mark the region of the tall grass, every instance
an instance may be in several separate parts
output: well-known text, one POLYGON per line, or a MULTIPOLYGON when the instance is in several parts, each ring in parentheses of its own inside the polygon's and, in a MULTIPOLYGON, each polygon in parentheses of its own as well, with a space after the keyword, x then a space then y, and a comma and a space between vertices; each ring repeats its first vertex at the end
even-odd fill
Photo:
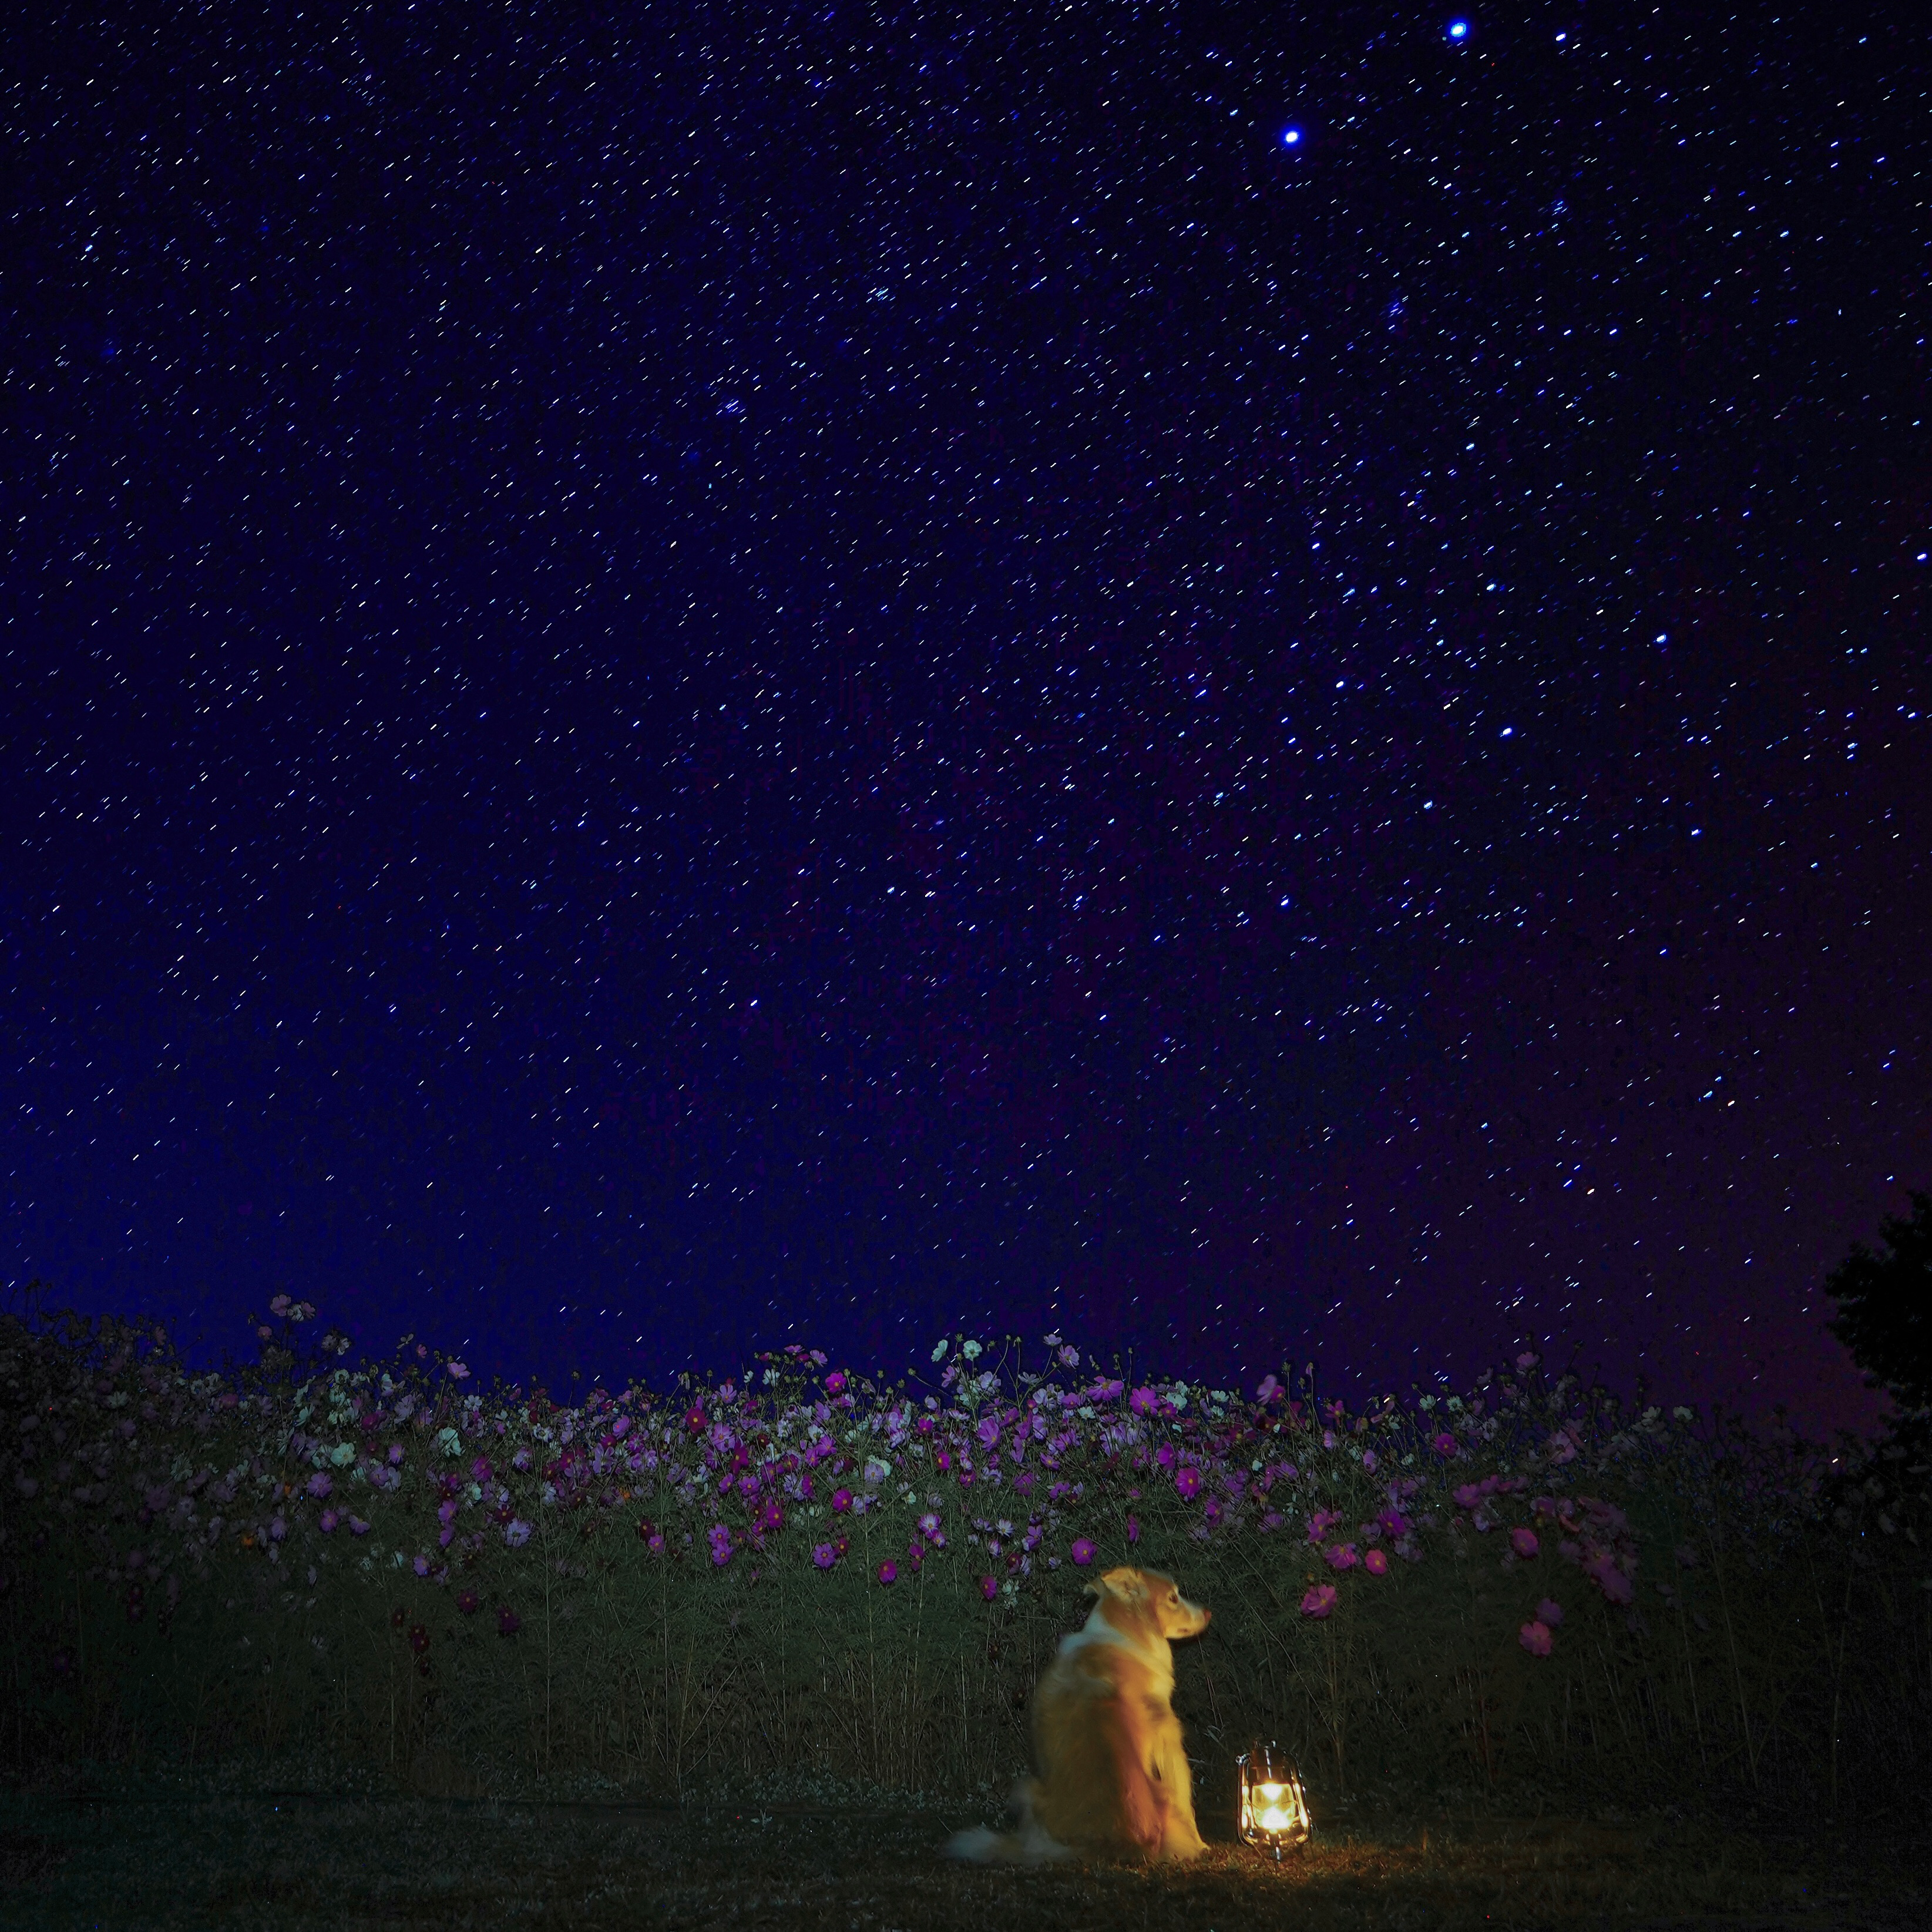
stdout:
POLYGON ((352 1371, 280 1300, 260 1363, 226 1374, 189 1373, 160 1331, 110 1320, 0 1317, 0 1604, 6 1692, 0 1759, 14 1778, 44 1780, 88 1763, 195 1768, 289 1752, 413 1788, 495 1792, 598 1779, 667 1796, 778 1774, 958 1794, 1006 1783, 1026 1762, 1028 1694, 1058 1639, 1084 1616, 1084 1582, 1120 1562, 1167 1570, 1216 1612, 1208 1636, 1178 1653, 1178 1699, 1211 1794, 1251 1738, 1273 1736, 1298 1754, 1318 1795, 1474 1793, 1536 1806, 1724 1801, 1882 1821, 1925 1768, 1932 1697, 1932 1588, 1906 1465, 1822 1450, 1541 1376, 1529 1358, 1456 1399, 1390 1398, 1357 1414, 1268 1382, 1255 1397, 1154 1382, 1133 1389, 1059 1348, 1034 1364, 952 1341, 930 1385, 874 1384, 796 1349, 730 1382, 552 1400, 514 1388, 474 1392, 462 1367, 422 1351, 352 1371))

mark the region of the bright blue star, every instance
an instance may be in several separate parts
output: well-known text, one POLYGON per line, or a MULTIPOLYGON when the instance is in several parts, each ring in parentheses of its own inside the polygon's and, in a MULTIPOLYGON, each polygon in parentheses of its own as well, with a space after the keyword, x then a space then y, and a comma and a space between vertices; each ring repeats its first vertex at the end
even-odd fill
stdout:
POLYGON ((1466 20, 1459 18, 1450 22, 1447 28, 1447 37, 1453 41, 1460 42, 1467 38, 1470 32, 1470 24, 1466 20))
POLYGON ((1298 127, 1291 125, 1283 130, 1280 138, 1282 146, 1292 148, 1298 146, 1302 140, 1302 132, 1298 127))

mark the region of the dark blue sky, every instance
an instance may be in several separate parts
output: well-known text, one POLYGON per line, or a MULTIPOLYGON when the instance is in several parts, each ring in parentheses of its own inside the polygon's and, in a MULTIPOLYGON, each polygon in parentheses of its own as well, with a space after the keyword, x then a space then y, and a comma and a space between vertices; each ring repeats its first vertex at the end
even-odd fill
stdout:
POLYGON ((86 1306, 158 1313, 217 1352, 280 1289, 385 1348, 407 1329, 513 1374, 665 1372, 795 1338, 894 1370, 952 1325, 1070 1336, 1213 1378, 1313 1359, 1338 1388, 1466 1375, 1527 1343, 1676 1397, 1792 1402, 1814 1423, 1870 1413, 1820 1319, 1822 1274, 1932 1172, 1927 397, 1925 37, 1856 8, 1474 13, 1368 7, 517 8, 472 2, 318 16, 285 6, 56 12, 22 49, 0 112, 15 164, 4 256, 4 944, 5 1277, 86 1306))

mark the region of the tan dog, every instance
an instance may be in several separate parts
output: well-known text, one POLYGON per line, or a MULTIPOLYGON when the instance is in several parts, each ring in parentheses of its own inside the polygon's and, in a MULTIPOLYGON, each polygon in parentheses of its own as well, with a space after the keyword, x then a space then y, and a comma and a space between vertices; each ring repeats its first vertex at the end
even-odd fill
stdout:
POLYGON ((957 1834, 946 1848, 950 1856, 981 1862, 1051 1859, 1078 1850, 1172 1858, 1195 1858, 1207 1849, 1197 1829, 1181 1727, 1171 1706, 1174 1681, 1170 1641, 1196 1636, 1208 1624, 1210 1612, 1183 1599, 1172 1578, 1124 1566, 1086 1586, 1098 1599, 1083 1629, 1065 1638, 1035 1691, 1032 1719, 1039 1777, 1024 1781, 1016 1793, 1018 1832, 1003 1835, 981 1827, 957 1834))

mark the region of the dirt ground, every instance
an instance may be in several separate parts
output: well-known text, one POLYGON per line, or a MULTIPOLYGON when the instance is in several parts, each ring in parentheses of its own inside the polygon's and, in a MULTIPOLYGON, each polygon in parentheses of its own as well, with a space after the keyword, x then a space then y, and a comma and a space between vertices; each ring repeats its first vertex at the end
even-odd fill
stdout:
POLYGON ((1119 1932, 1172 1926, 1200 1932, 1297 1928, 1619 1926, 1846 1928, 1846 1932, 1921 1932, 1932 1922, 1932 1890, 1916 1858, 1797 1846, 1772 1838, 1664 1822, 1437 1818, 1334 1825, 1280 1865, 1232 1844, 1180 1871, 1084 1864, 1030 1870, 964 1869, 941 1859, 938 1846, 970 1811, 524 1803, 306 1796, 0 1796, 0 1927, 146 1928, 411 1928, 415 1932, 494 1927, 784 1928, 784 1932, 1119 1932))

